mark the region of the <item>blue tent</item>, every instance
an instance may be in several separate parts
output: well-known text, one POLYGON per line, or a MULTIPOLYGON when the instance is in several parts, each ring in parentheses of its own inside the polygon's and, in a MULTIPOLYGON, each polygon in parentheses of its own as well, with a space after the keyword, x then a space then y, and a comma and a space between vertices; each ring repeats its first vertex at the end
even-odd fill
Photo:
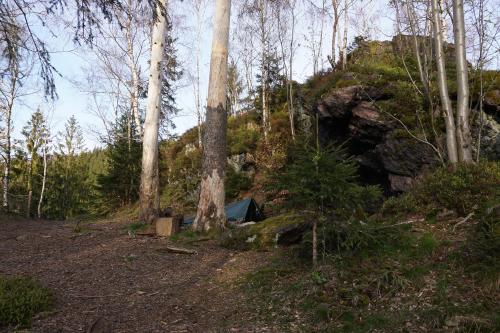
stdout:
MULTIPOLYGON (((252 198, 248 198, 241 201, 234 202, 226 205, 225 210, 226 217, 229 223, 235 224, 253 221, 258 221, 262 219, 262 215, 256 202, 252 198)), ((185 226, 190 225, 194 222, 194 217, 188 217, 190 218, 185 218, 182 224, 185 226)))

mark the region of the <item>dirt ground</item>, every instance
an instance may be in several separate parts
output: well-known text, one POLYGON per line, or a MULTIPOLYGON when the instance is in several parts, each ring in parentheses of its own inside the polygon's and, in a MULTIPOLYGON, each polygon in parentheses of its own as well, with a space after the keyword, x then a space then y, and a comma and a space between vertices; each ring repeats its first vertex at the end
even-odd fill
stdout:
POLYGON ((124 223, 101 223, 88 226, 80 234, 74 231, 75 223, 47 221, 24 221, 0 222, 0 274, 8 276, 19 275, 32 276, 54 292, 55 304, 53 311, 39 315, 34 321, 31 332, 242 332, 271 332, 276 330, 260 322, 250 311, 246 305, 244 292, 237 285, 236 280, 266 262, 266 253, 236 252, 224 249, 209 241, 194 243, 190 246, 199 252, 195 255, 167 253, 162 251, 170 241, 161 238, 129 235, 124 223))

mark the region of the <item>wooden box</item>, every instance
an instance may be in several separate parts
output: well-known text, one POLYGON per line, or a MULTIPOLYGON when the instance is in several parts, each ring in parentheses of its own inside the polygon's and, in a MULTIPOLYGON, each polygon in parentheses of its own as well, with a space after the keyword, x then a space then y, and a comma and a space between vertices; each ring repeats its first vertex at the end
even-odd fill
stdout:
POLYGON ((161 217, 157 219, 155 224, 156 226, 156 234, 159 236, 171 236, 179 232, 180 226, 182 220, 180 217, 174 216, 176 217, 161 217))

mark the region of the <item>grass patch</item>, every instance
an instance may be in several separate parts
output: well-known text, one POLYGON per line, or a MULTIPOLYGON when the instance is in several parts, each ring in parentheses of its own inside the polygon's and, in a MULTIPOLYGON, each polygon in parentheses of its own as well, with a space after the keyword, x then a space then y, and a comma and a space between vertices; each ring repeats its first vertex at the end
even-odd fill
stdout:
POLYGON ((127 225, 126 228, 127 231, 132 234, 136 234, 137 232, 144 231, 149 227, 149 225, 141 222, 134 222, 127 225))
POLYGON ((52 294, 48 289, 43 287, 36 281, 31 278, 23 277, 4 277, 0 276, 0 327, 5 326, 11 326, 21 328, 30 327, 32 322, 33 316, 38 313, 49 310, 53 302, 52 294))

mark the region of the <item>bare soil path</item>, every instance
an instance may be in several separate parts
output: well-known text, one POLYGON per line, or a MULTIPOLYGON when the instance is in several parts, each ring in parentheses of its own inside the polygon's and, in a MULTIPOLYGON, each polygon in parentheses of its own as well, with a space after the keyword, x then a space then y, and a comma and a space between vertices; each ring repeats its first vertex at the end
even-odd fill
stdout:
POLYGON ((194 247, 199 253, 195 255, 166 253, 158 250, 166 247, 169 240, 153 237, 135 237, 128 234, 124 224, 116 223, 94 224, 80 234, 74 232, 74 222, 18 221, 0 222, 0 274, 9 276, 18 275, 32 276, 54 291, 55 305, 52 312, 38 316, 34 322, 31 332, 264 332, 274 331, 256 318, 246 306, 245 295, 235 285, 236 280, 266 262, 266 254, 251 252, 240 253, 221 248, 211 241, 198 243, 194 247))

